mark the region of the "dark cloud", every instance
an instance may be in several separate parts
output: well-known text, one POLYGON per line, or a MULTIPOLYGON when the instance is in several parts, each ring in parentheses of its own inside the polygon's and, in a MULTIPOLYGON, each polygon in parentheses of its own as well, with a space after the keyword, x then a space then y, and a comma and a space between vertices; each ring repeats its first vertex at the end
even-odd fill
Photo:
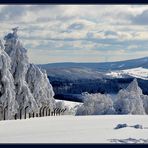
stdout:
POLYGON ((135 24, 144 25, 148 25, 148 10, 143 11, 141 14, 140 14, 132 18, 132 22, 135 24))
POLYGON ((71 31, 76 30, 81 30, 86 26, 84 24, 80 23, 75 23, 71 24, 70 26, 68 26, 67 30, 71 31))
POLYGON ((36 21, 39 22, 48 22, 52 20, 48 17, 39 17, 39 19, 38 17, 36 21))
POLYGON ((94 33, 92 32, 88 32, 86 36, 88 38, 93 38, 94 37, 94 33))
POLYGON ((113 31, 106 31, 103 33, 107 36, 110 35, 117 36, 118 35, 117 32, 113 31))

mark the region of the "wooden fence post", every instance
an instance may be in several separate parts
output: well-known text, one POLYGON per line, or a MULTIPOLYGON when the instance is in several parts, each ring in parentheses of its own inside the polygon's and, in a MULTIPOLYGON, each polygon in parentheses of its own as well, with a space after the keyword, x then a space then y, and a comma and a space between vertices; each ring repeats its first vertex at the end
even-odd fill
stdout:
POLYGON ((6 109, 8 109, 8 104, 4 109, 4 120, 6 120, 6 109))
POLYGON ((42 110, 43 106, 42 106, 39 111, 39 116, 42 117, 42 110))
POLYGON ((36 117, 38 117, 38 113, 36 113, 36 117))
POLYGON ((66 110, 66 107, 63 112, 63 114, 66 110))
POLYGON ((61 111, 60 107, 58 113, 60 117, 61 113, 60 115, 61 111))
POLYGON ((53 114, 55 117, 55 112, 56 108, 55 107, 53 114))
POLYGON ((48 116, 52 115, 51 114, 50 110, 51 112, 50 107, 48 111, 48 116))
POLYGON ((60 110, 61 116, 62 114, 64 110, 65 109, 62 109, 60 110))
POLYGON ((56 113, 56 115, 59 115, 59 110, 61 109, 57 108, 56 113))
POLYGON ((28 106, 26 107, 25 108, 25 120, 27 116, 26 117, 27 112, 26 112, 28 107, 30 107, 28 106))
POLYGON ((48 113, 49 109, 48 111, 49 107, 50 106, 47 106, 46 111, 46 116, 48 116, 48 113))
POLYGON ((5 119, 4 118, 3 115, 4 117, 4 109, 2 104, 0 104, 0 106, 1 110, 0 110, 2 114, 2 119, 0 119, 1 120, 5 119))
POLYGON ((34 119, 34 113, 33 111, 32 116, 34 119))
POLYGON ((17 112, 14 116, 14 119, 17 120, 17 112))
POLYGON ((43 112, 42 113, 44 117, 44 113, 47 106, 46 105, 43 109, 43 112))
POLYGON ((29 113, 29 118, 31 118, 31 113, 29 113))
POLYGON ((53 111, 51 111, 51 116, 53 116, 53 111))

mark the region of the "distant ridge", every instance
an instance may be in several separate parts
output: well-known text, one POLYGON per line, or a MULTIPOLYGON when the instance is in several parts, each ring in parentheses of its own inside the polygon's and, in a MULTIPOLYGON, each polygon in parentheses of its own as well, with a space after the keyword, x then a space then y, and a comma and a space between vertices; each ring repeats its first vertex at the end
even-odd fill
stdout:
POLYGON ((122 61, 112 62, 105 62, 83 63, 67 62, 56 63, 42 64, 37 65, 39 66, 47 70, 47 69, 60 68, 87 68, 99 71, 117 70, 121 70, 135 68, 139 67, 148 68, 148 57, 144 57, 142 58, 134 59, 122 61))

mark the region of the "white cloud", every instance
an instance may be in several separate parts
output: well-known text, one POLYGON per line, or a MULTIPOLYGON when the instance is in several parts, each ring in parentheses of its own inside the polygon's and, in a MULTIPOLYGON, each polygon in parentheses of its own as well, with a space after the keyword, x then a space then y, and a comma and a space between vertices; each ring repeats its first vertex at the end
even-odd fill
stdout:
POLYGON ((44 63, 60 61, 82 61, 80 62, 88 61, 92 62, 97 61, 103 61, 107 58, 112 61, 113 60, 117 60, 131 58, 135 56, 144 56, 148 55, 146 48, 148 44, 145 40, 148 40, 147 26, 143 26, 133 20, 138 17, 138 21, 143 21, 143 18, 148 10, 148 6, 140 5, 141 6, 133 5, 134 6, 128 5, 21 5, 23 6, 17 5, 0 5, 0 20, 1 26, 0 35, 1 39, 7 32, 8 34, 9 29, 15 26, 20 26, 19 34, 21 39, 24 43, 24 46, 28 48, 29 56, 31 61, 35 63, 44 63))

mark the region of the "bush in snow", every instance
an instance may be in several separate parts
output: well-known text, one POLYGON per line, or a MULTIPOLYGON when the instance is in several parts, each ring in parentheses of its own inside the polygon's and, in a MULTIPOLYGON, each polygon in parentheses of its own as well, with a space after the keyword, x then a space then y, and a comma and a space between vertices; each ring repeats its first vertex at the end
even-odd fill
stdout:
POLYGON ((84 98, 84 103, 77 108, 76 115, 98 115, 111 114, 115 114, 115 111, 113 107, 113 103, 111 99, 110 100, 109 96, 98 93, 94 94, 84 93, 82 94, 84 98))
POLYGON ((131 126, 137 129, 143 129, 143 126, 139 124, 135 124, 137 125, 131 126))
POLYGON ((137 81, 138 80, 134 79, 125 90, 120 90, 118 94, 117 93, 117 98, 114 103, 114 107, 117 113, 120 114, 145 114, 145 111, 143 106, 143 102, 141 98, 142 92, 142 91, 138 85, 137 81))
POLYGON ((127 127, 129 126, 125 123, 126 124, 119 124, 113 129, 118 129, 127 127))

